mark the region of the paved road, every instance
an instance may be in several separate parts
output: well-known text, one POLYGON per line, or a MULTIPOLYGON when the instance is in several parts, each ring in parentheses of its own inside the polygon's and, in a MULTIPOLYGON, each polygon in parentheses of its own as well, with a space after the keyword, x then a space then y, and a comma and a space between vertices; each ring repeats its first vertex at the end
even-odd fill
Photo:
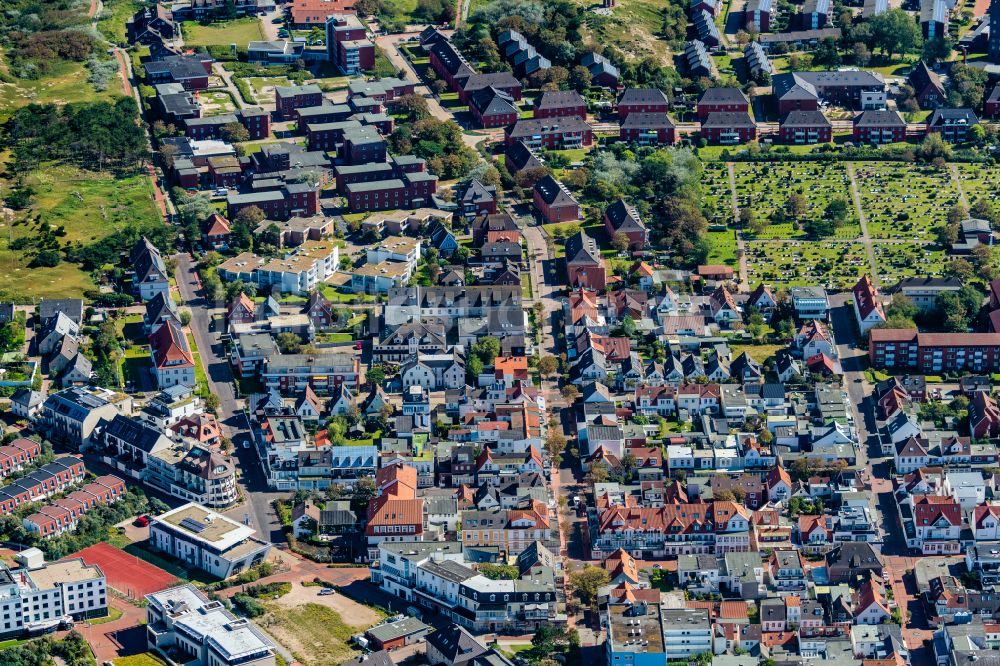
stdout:
POLYGON ((226 513, 243 522, 246 513, 261 537, 276 543, 284 542, 284 535, 271 505, 274 499, 286 494, 269 492, 254 448, 244 448, 244 443, 250 440, 249 427, 241 402, 236 396, 234 378, 222 343, 211 327, 212 315, 223 313, 222 304, 209 303, 203 298, 200 282, 190 255, 182 253, 175 256, 177 266, 175 277, 182 297, 191 310, 190 330, 194 337, 207 375, 210 391, 220 398, 219 419, 225 435, 233 441, 239 465, 240 479, 246 502, 243 506, 226 513))

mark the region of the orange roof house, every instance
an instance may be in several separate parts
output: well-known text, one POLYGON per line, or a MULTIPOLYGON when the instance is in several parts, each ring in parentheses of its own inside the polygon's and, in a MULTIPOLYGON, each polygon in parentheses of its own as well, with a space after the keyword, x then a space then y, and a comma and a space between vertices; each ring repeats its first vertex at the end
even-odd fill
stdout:
POLYGON ((494 362, 495 376, 497 380, 511 382, 518 380, 526 381, 529 379, 528 372, 528 359, 524 356, 510 356, 506 357, 497 357, 494 362))
POLYGON ((297 27, 324 26, 327 18, 332 14, 349 13, 355 13, 355 0, 293 0, 290 11, 292 22, 297 27))
POLYGON ((623 549, 620 548, 604 560, 603 566, 609 573, 612 583, 623 578, 622 582, 627 584, 638 585, 639 581, 636 559, 623 549))

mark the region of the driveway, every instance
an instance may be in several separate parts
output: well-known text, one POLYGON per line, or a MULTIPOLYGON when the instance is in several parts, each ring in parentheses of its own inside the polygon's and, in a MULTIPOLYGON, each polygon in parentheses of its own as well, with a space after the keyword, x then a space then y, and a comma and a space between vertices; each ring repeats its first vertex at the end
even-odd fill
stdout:
MULTIPOLYGON (((419 32, 397 34, 380 36, 376 38, 376 43, 383 51, 394 67, 407 73, 406 78, 417 82, 422 82, 412 64, 403 54, 400 48, 400 43, 419 38, 419 32)), ((427 85, 421 83, 415 87, 415 93, 425 98, 432 116, 443 121, 454 120, 454 115, 442 106, 427 85)))
POLYGON ((191 310, 190 330, 195 339, 208 380, 209 390, 219 397, 220 405, 218 417, 225 435, 233 441, 245 504, 226 513, 237 520, 251 524, 261 537, 275 543, 284 542, 284 534, 271 505, 273 499, 287 495, 269 491, 254 448, 244 448, 243 443, 250 440, 249 424, 241 401, 237 398, 234 379, 224 347, 217 333, 211 330, 212 315, 223 315, 225 303, 208 303, 204 298, 192 258, 188 253, 175 254, 177 265, 175 276, 182 297, 191 310))

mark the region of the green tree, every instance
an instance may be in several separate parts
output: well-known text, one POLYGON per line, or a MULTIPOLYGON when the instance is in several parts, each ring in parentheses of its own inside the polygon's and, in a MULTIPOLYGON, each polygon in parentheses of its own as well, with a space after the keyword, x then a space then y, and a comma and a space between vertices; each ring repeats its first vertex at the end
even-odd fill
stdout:
POLYGON ((599 589, 609 583, 609 572, 602 567, 591 565, 586 565, 581 570, 570 572, 570 583, 583 604, 592 608, 596 603, 599 589))
POLYGON ((913 52, 920 48, 923 42, 919 26, 912 15, 898 7, 879 14, 868 21, 871 31, 872 48, 881 50, 890 59, 896 54, 903 54, 913 52))
POLYGON ((499 354, 500 350, 500 341, 496 338, 489 335, 478 340, 472 346, 471 351, 482 363, 485 366, 491 365, 499 354))
POLYGON ((376 385, 380 386, 384 384, 386 378, 384 368, 380 365, 373 365, 366 375, 368 381, 376 385))

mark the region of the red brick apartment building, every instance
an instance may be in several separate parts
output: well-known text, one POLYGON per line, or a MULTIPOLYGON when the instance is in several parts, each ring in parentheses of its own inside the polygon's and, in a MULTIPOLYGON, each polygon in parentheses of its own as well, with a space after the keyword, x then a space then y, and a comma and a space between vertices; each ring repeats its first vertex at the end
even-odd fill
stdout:
POLYGON ((637 112, 650 113, 668 113, 670 105, 667 95, 661 90, 653 88, 629 88, 624 91, 618 102, 618 115, 620 120, 626 119, 629 114, 637 112))
POLYGON ((697 104, 696 110, 699 120, 704 121, 711 112, 749 113, 749 101, 745 94, 737 88, 729 87, 727 88, 710 88, 703 93, 697 104))
POLYGON ((586 102, 578 92, 572 91, 546 91, 536 103, 534 110, 534 118, 542 118, 576 116, 586 120, 587 110, 586 102))
POLYGON ((872 365, 877 368, 896 369, 914 369, 926 373, 935 373, 968 370, 975 372, 995 372, 1000 370, 1000 333, 922 333, 914 329, 876 329, 869 332, 869 354, 872 365))
POLYGON ((285 119, 295 118, 297 109, 320 106, 323 104, 322 92, 318 86, 313 84, 302 86, 280 86, 275 88, 276 110, 279 116, 285 119))

